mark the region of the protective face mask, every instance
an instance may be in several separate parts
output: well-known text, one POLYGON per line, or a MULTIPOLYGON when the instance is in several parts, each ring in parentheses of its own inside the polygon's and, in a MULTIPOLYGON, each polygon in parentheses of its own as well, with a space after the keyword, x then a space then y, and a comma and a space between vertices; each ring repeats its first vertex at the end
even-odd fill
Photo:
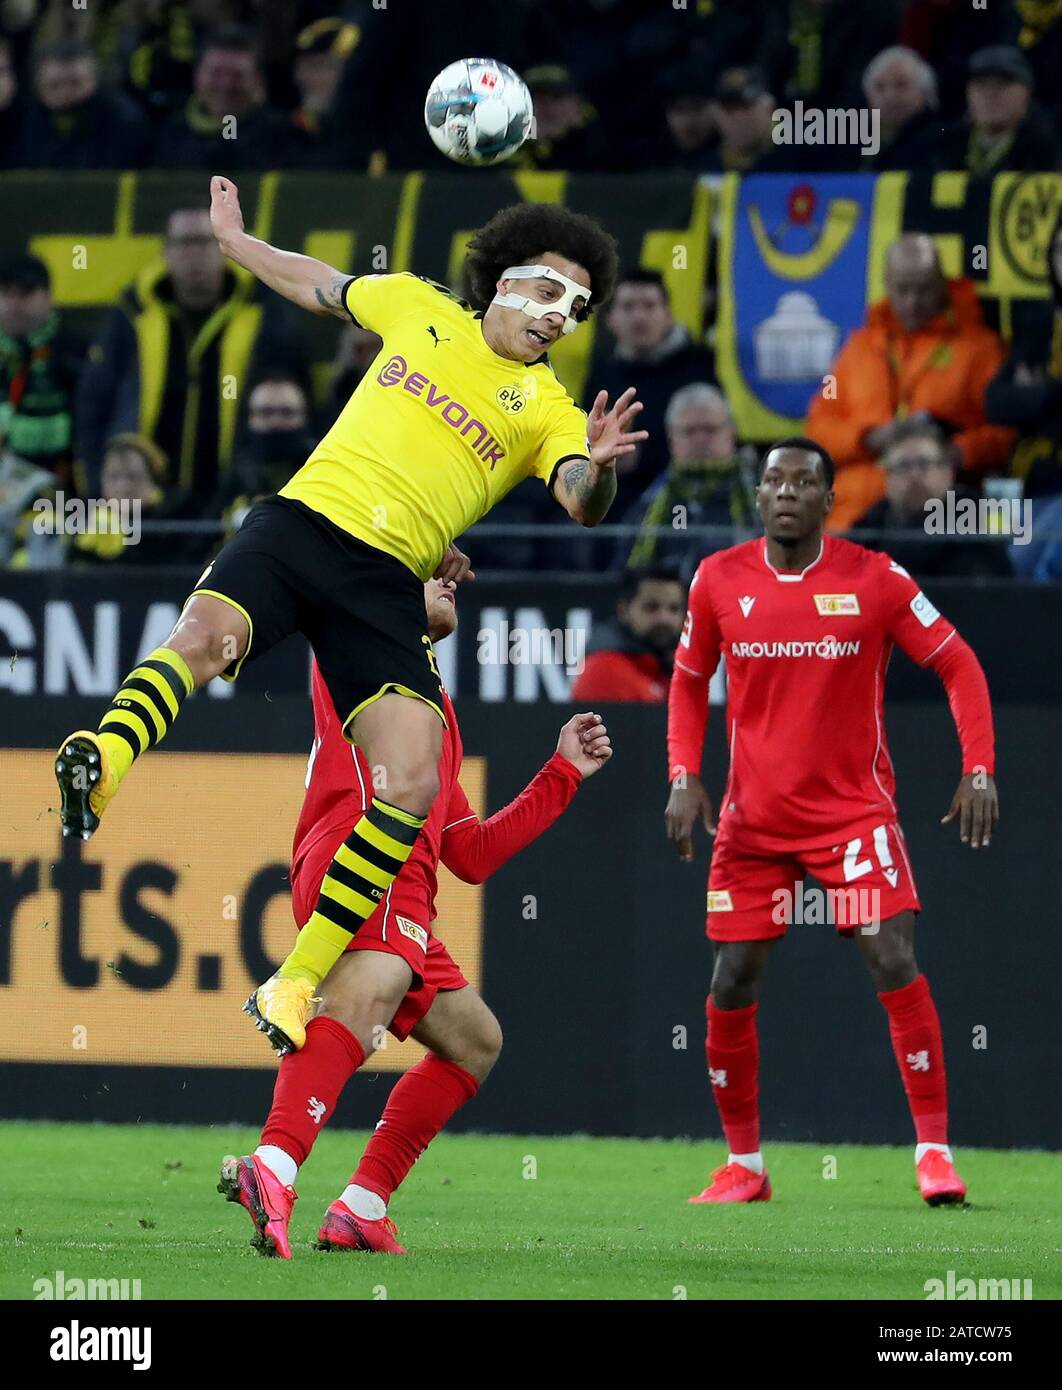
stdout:
POLYGON ((570 334, 587 316, 591 293, 584 287, 550 267, 542 265, 508 267, 502 274, 500 279, 535 279, 544 278, 556 281, 563 286, 565 292, 558 300, 546 303, 511 291, 504 294, 496 294, 494 301, 502 306, 522 310, 530 319, 538 318, 549 312, 557 312, 564 315, 563 334, 570 334))

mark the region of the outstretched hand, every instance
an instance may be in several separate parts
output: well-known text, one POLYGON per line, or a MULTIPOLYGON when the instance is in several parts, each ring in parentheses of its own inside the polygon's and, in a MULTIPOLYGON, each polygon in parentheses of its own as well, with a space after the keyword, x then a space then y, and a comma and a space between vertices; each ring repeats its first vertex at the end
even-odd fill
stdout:
POLYGON ((244 231, 244 225, 237 186, 230 180, 220 176, 212 176, 210 183, 210 193, 211 197, 210 218, 215 237, 223 250, 230 239, 244 231))
POLYGON ((599 392, 589 412, 587 436, 592 462, 599 467, 633 452, 639 443, 648 438, 648 432, 644 430, 630 432, 628 427, 643 408, 642 403, 635 400, 635 388, 630 387, 620 395, 611 409, 607 409, 608 395, 604 390, 599 392))

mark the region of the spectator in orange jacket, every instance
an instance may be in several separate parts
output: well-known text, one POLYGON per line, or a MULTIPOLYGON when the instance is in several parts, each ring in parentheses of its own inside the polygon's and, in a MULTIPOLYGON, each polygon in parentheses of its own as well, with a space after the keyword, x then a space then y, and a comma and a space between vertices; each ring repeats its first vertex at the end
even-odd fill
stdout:
POLYGON ((886 265, 886 299, 871 305, 865 326, 851 334, 809 409, 807 433, 831 453, 836 463, 835 504, 828 521, 832 530, 846 530, 885 495, 884 477, 878 461, 889 446, 897 423, 909 418, 934 422, 947 433, 957 466, 969 480, 1004 469, 1015 431, 986 423, 984 393, 1006 355, 1000 338, 984 324, 974 285, 965 278, 949 280, 943 275, 934 243, 928 235, 909 232, 898 239, 889 250, 886 265))
POLYGON ((573 685, 571 696, 574 701, 662 703, 667 699, 674 653, 684 620, 686 589, 674 570, 660 567, 624 571, 615 622, 604 625, 593 634, 584 666, 573 685))

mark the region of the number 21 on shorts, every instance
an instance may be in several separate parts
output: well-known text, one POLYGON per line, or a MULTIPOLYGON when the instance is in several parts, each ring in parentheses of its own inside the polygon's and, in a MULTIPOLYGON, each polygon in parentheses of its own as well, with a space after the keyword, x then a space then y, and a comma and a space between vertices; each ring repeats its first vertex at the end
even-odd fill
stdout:
MULTIPOLYGON (((843 873, 846 882, 851 882, 871 872, 874 865, 869 857, 860 858, 863 846, 863 837, 856 837, 848 842, 843 859, 843 873)), ((873 849, 879 865, 891 885, 895 887, 898 874, 888 842, 888 828, 885 824, 874 828, 872 835, 873 849)))

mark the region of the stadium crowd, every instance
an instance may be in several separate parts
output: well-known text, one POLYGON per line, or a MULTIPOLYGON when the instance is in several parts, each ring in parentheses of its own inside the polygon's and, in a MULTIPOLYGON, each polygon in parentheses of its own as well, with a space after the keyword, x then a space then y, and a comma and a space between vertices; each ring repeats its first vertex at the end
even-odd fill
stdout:
POLYGON ((488 54, 507 60, 524 75, 535 99, 537 136, 517 157, 525 167, 589 171, 675 168, 704 172, 810 167, 867 167, 857 148, 790 148, 771 143, 771 112, 794 103, 844 109, 868 106, 879 111, 884 136, 876 167, 964 169, 981 176, 1005 169, 1057 169, 1062 59, 1062 7, 1054 0, 998 0, 981 7, 964 0, 688 0, 510 0, 504 5, 439 6, 435 0, 100 0, 87 7, 61 0, 2 0, 0 15, 0 167, 109 169, 268 169, 289 166, 346 169, 424 167, 436 158, 421 139, 419 94, 439 69, 439 54, 488 54), (236 116, 241 126, 238 149, 225 139, 224 122, 236 116))
MULTIPOLYGON (((430 0, 187 0, 101 0, 85 10, 49 0, 0 0, 0 170, 401 170, 434 165, 417 101, 445 54, 486 52, 514 63, 534 95, 537 135, 517 155, 518 168, 613 172, 674 169, 694 173, 916 169, 964 171, 978 181, 1004 171, 1058 170, 1062 119, 1062 0, 1012 0, 974 11, 965 0, 709 0, 684 6, 636 0, 510 0, 506 5, 442 7, 430 0), (881 148, 868 160, 854 144, 775 144, 772 112, 799 104, 877 112, 881 148), (225 138, 235 116, 240 139, 225 138)), ((158 266, 128 287, 83 341, 53 301, 48 266, 27 248, 0 256, 0 564, 31 569, 76 563, 201 563, 240 522, 254 498, 276 490, 297 469, 371 363, 380 340, 352 325, 341 331, 328 381, 321 384, 277 296, 234 275, 215 245, 204 203, 172 207, 158 266), (43 536, 32 527, 33 502, 60 493, 92 499, 101 523, 93 535, 43 536), (148 530, 135 550, 106 530, 107 505, 137 499, 147 520, 214 524, 148 530), (245 386, 232 401, 199 389, 223 360, 245 386)), ((886 250, 885 293, 841 347, 829 372, 837 388, 808 400, 807 432, 835 458, 838 496, 830 526, 882 542, 917 573, 1062 579, 1062 545, 987 545, 925 535, 925 505, 934 498, 1024 495, 1062 530, 1062 219, 1046 251, 1051 291, 1008 344, 985 322, 973 281, 945 274, 932 239, 908 231, 886 250)), ((608 521, 627 524, 620 538, 476 539, 477 566, 605 568, 686 579, 704 551, 756 534, 756 448, 741 439, 715 369, 711 332, 697 342, 676 319, 660 273, 630 266, 608 308, 581 402, 636 386, 650 438, 619 470, 619 493, 608 521)), ((488 522, 565 524, 540 487, 525 484, 495 509, 488 522)), ((640 602, 637 584, 622 596, 621 628, 640 602)))

